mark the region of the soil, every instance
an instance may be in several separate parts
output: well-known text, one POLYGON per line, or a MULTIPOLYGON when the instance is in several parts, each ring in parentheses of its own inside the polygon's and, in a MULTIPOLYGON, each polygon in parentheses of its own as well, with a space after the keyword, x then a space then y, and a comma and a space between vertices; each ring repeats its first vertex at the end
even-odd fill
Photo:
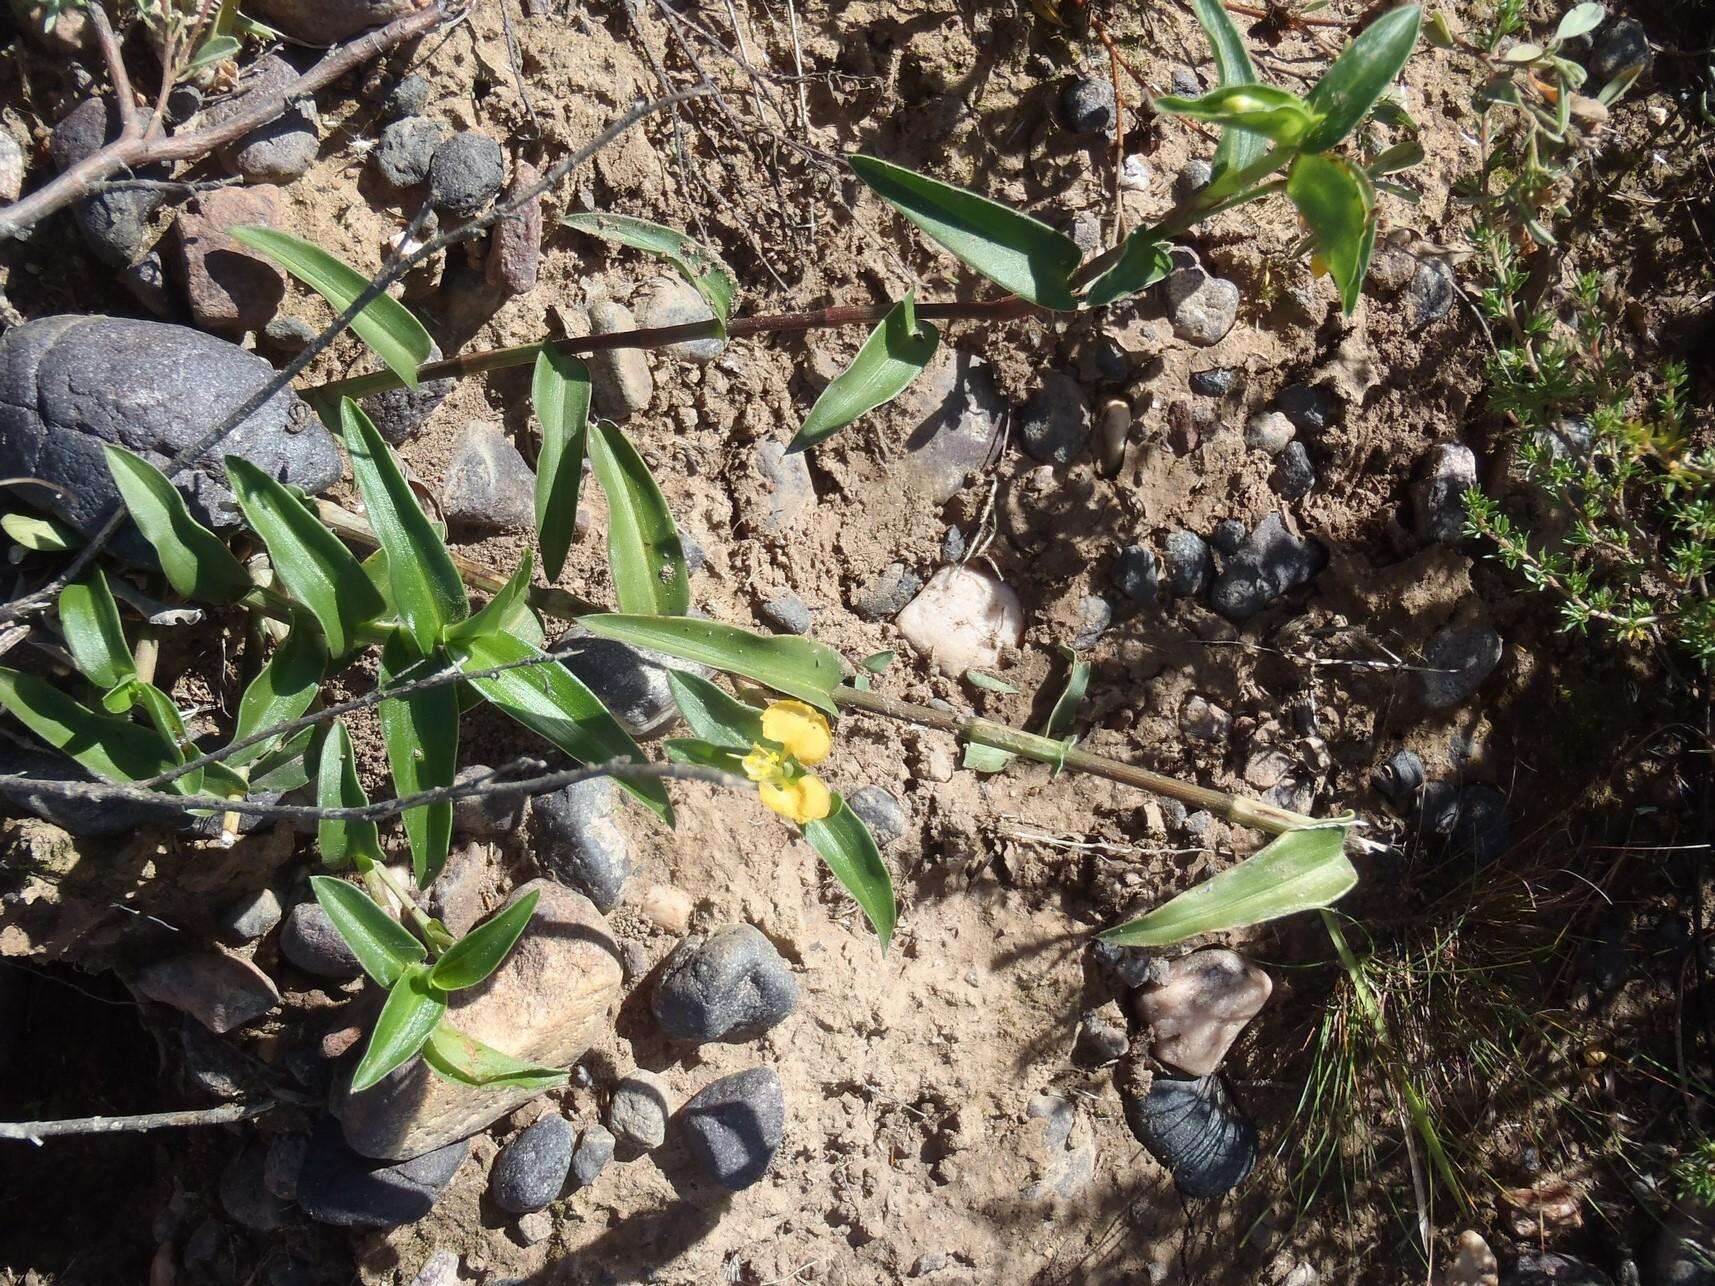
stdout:
MULTIPOLYGON (((1544 972, 1543 1011, 1583 1024, 1584 951, 1630 875, 1580 844, 1674 844, 1689 823, 1683 795, 1646 795, 1675 774, 1654 672, 1642 657, 1559 634, 1551 604, 1470 547, 1423 547, 1410 530, 1410 478, 1433 442, 1464 439, 1505 489, 1499 422, 1482 412, 1484 334, 1466 300, 1439 322, 1414 325, 1400 295, 1373 287, 1351 320, 1295 251, 1300 229, 1281 201, 1221 216, 1193 240, 1205 263, 1243 289, 1240 323, 1211 349, 1184 345, 1151 298, 1098 316, 947 328, 943 342, 986 361, 1014 406, 1053 368, 1132 401, 1137 416, 1119 472, 1106 477, 1091 450, 1067 467, 1040 467, 1015 446, 943 507, 900 484, 913 421, 904 406, 873 414, 809 456, 816 506, 786 531, 769 531, 755 445, 786 440, 857 335, 736 344, 709 367, 653 355, 654 402, 625 425, 708 564, 692 581, 696 605, 716 619, 765 628, 761 602, 788 587, 814 608, 814 635, 851 658, 896 649, 881 690, 1037 727, 1053 702, 1084 598, 1106 596, 1117 617, 1093 647, 1081 745, 1222 789, 1255 793, 1245 768, 1261 750, 1286 751, 1316 813, 1355 808, 1402 850, 1374 864, 1346 910, 1380 934, 1467 887, 1502 935, 1535 945, 1541 926, 1506 925, 1500 898, 1537 890, 1562 952, 1544 972), (1278 512, 1332 551, 1327 572, 1239 629, 1196 603, 1126 604, 1107 578, 1124 545, 1278 512), (892 627, 851 611, 855 590, 895 560, 928 575, 954 525, 1025 603, 1026 641, 996 668, 1012 695, 937 676, 892 627), (1432 778, 1496 784, 1509 797, 1514 853, 1486 874, 1418 841, 1370 786, 1373 769, 1402 747, 1418 752, 1432 778), (1320 480, 1303 501, 1281 503, 1242 427, 1283 386, 1323 381, 1343 397, 1343 415, 1305 439, 1320 480), (1507 651, 1478 697, 1443 715, 1423 711, 1411 667, 1434 632, 1453 621, 1493 625, 1507 651), (1194 693, 1234 716, 1218 749, 1182 737, 1178 713, 1194 693), (1194 397, 1187 376, 1217 366, 1242 373, 1225 399, 1194 397), (1168 429, 1200 414, 1201 449, 1174 455, 1168 429), (1104 380, 1102 345, 1117 344, 1134 371, 1104 380)), ((1352 1203, 1295 1204, 1311 1039, 1340 980, 1318 926, 1296 921, 1226 938, 1271 969, 1275 998, 1228 1057, 1225 1074, 1265 1141, 1260 1171, 1224 1202, 1186 1202, 1126 1128, 1112 1072, 1073 1059, 1079 1020, 1114 995, 1086 949, 1090 933, 1222 870, 1264 838, 1218 825, 1192 843, 1156 801, 1099 780, 1021 763, 994 777, 961 771, 951 737, 855 716, 842 721, 826 778, 842 791, 879 783, 902 800, 912 826, 888 854, 901 902, 899 935, 885 960, 852 904, 787 828, 748 798, 678 787, 678 830, 624 814, 639 866, 611 923, 656 966, 677 941, 638 910, 652 885, 677 886, 695 899, 692 929, 745 920, 764 930, 799 973, 799 1010, 760 1041, 681 1053, 654 1028, 644 972, 558 1105, 579 1125, 597 1119, 612 1079, 636 1065, 658 1070, 681 1101, 717 1076, 766 1062, 786 1087, 786 1139, 766 1180, 741 1194, 715 1195, 676 1139, 552 1206, 553 1234, 532 1246, 484 1196, 491 1157, 539 1104, 486 1134, 429 1218, 386 1234, 234 1232, 236 1280, 407 1282, 438 1249, 458 1254, 468 1282, 869 1282, 1276 1283, 1304 1263, 1329 1282, 1423 1280, 1398 1111, 1364 1102, 1380 1177, 1352 1203), (1070 1197, 1033 1193, 1056 1163, 1026 1103, 1044 1091, 1072 1099, 1096 1158, 1093 1177, 1070 1197)), ((979 189, 1050 220, 1114 217, 1112 145, 1067 135, 1053 109, 1068 76, 1109 73, 1099 42, 1060 33, 1026 7, 859 3, 807 8, 597 8, 573 1, 509 20, 490 2, 388 67, 430 78, 430 117, 502 139, 513 162, 551 163, 660 87, 652 63, 686 86, 694 50, 723 95, 628 133, 550 199, 540 283, 484 318, 424 272, 405 291, 449 355, 570 332, 595 299, 635 300, 656 269, 556 226, 560 212, 589 208, 636 214, 704 235, 736 270, 750 314, 898 297, 969 298, 984 289, 868 197, 831 159, 861 149, 979 189), (735 20, 758 86, 696 32, 732 43, 735 20)), ((210 935, 214 913, 248 887, 292 885, 314 850, 286 827, 257 831, 229 852, 151 833, 56 852, 31 821, 13 821, 4 863, 31 891, 0 920, 0 951, 34 969, 25 1048, 53 1050, 53 1079, 16 1057, 0 1088, 7 1119, 173 1107, 187 1091, 103 1005, 126 1001, 111 977, 179 938, 210 935), (101 992, 56 1011, 57 988, 101 992)), ((221 1218, 214 1178, 250 1134, 237 1129, 78 1142, 5 1157, 0 1281, 89 1282, 166 1281, 202 1221, 221 1218), (128 1217, 95 1227, 116 1195, 128 1217)), ((354 86, 322 96, 322 156, 283 196, 283 226, 369 269, 412 212, 377 187, 363 159, 382 125, 375 100, 354 86)), ((1452 184, 1471 167, 1469 64, 1424 47, 1403 76, 1427 161, 1409 174, 1420 201, 1383 196, 1383 238, 1427 256, 1464 244, 1452 184)), ((1643 1233, 1622 1185, 1546 1107, 1477 1088, 1462 1150, 1509 1174, 1527 1137, 1549 1171, 1582 1166, 1604 1218, 1563 1237, 1613 1267, 1643 1233)), ((1651 252, 1596 251, 1643 311, 1626 343, 1666 354, 1696 352, 1699 280, 1671 250, 1684 227, 1643 206, 1613 215, 1651 252)), ((6 296, 26 318, 58 311, 139 312, 59 218, 3 258, 6 296)), ((469 422, 496 422, 535 458, 526 369, 461 382, 402 453, 432 490, 469 422)), ((1188 12, 1166 3, 1102 16, 1153 92, 1187 68, 1211 80, 1206 42, 1188 12)), ((1175 175, 1212 146, 1200 130, 1135 112, 1127 80, 1125 153, 1149 161, 1148 190, 1121 193, 1127 228, 1168 209, 1175 175)), ((1667 63, 1620 111, 1602 171, 1624 193, 1676 192, 1649 154, 1656 113, 1692 69, 1667 63)), ((71 83, 65 67, 18 44, 0 76, 7 127, 33 147, 71 83)), ((337 1025, 348 993, 289 978, 284 1019, 241 1042, 263 1066, 337 1025)), ((241 687, 230 647, 208 636, 168 640, 162 672, 229 716, 241 687)), ((1678 993, 1648 978, 1603 1016, 1643 1051, 1659 1048, 1678 993)), ((602 498, 589 487, 590 517, 558 584, 597 602, 608 598, 602 498)), ((1256 32, 1265 75, 1300 87, 1327 56, 1306 31, 1256 32)), ((1508 1246, 1515 1234, 1488 1193, 1476 1214, 1434 1211, 1438 1254, 1467 1225, 1508 1246)), ((477 714, 464 723, 462 763, 522 753, 512 726, 477 714)), ((452 533, 461 553, 505 573, 529 540, 452 533)), ((370 357, 349 337, 305 375, 311 383, 369 369, 370 357)), ((1636 886, 1640 923, 1684 909, 1659 871, 1636 886)), ((352 721, 373 794, 388 791, 374 727, 352 721)), ((327 309, 294 285, 286 309, 318 326, 327 309)), ((1643 11, 1666 40, 1696 44, 1671 14, 1643 11)), ((264 1133, 302 1124, 295 1106, 262 1121, 264 1133)), ((523 877, 530 854, 508 849, 500 865, 523 877)), ((157 1039, 174 1023, 139 1010, 157 1039)))

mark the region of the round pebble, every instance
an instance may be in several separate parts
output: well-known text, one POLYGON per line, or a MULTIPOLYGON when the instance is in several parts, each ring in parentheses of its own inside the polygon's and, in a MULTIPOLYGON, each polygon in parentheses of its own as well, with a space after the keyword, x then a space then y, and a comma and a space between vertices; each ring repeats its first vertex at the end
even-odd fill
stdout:
POLYGON ((524 1214, 543 1209, 559 1195, 572 1162, 574 1139, 572 1127, 561 1115, 550 1113, 533 1122, 501 1150, 490 1175, 490 1193, 497 1205, 511 1214, 524 1214))
POLYGON ((504 180, 504 158, 499 144, 485 133, 466 129, 439 144, 433 155, 428 174, 430 197, 436 207, 456 217, 466 218, 476 215, 498 193, 504 180))

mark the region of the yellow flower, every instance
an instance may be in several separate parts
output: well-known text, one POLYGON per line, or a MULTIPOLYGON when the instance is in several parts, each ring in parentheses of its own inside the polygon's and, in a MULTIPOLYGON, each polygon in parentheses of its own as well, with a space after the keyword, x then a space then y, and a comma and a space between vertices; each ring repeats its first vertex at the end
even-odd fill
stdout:
POLYGON ((831 809, 831 795, 826 785, 813 774, 804 773, 776 782, 761 782, 758 787, 761 800, 768 807, 800 825, 827 817, 831 809))
POLYGON ((802 765, 811 766, 822 762, 831 750, 831 732, 826 718, 811 706, 799 700, 782 700, 771 703, 762 714, 762 730, 765 738, 779 744, 802 765))

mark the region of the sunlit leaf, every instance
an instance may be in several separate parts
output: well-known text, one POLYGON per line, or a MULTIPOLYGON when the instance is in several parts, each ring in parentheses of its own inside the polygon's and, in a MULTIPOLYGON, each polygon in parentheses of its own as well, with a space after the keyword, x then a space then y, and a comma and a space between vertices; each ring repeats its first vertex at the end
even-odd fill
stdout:
POLYGON ((355 1094, 370 1088, 420 1051, 445 1014, 447 1006, 446 994, 429 983, 427 971, 421 964, 408 967, 391 986, 363 1056, 352 1076, 350 1091, 355 1094))
POLYGON ((251 764, 247 774, 249 790, 253 792, 282 794, 299 789, 317 778, 311 763, 317 752, 316 740, 319 728, 306 727, 289 736, 274 749, 251 764))
POLYGON ((763 738, 761 711, 737 699, 710 681, 684 671, 668 670, 668 682, 680 713, 697 737, 723 748, 742 752, 747 751, 763 738))
POLYGON ((1564 42, 1589 33, 1599 26, 1606 16, 1606 8, 1601 3, 1587 2, 1578 4, 1564 15, 1557 27, 1554 38, 1556 42, 1564 42))
POLYGON ((608 539, 610 573, 619 607, 623 612, 656 615, 683 615, 690 606, 689 582, 683 547, 666 501, 643 459, 616 425, 602 420, 589 429, 588 448, 592 466, 609 504, 608 539))
POLYGON ((1323 118, 1298 144, 1306 153, 1331 149, 1358 126, 1404 65, 1415 44, 1421 23, 1421 7, 1410 3, 1391 10, 1374 20, 1341 54, 1305 98, 1309 106, 1323 118))
MULTIPOLYGON (((245 691, 240 701, 237 721, 232 740, 236 742, 303 716, 315 699, 330 660, 320 632, 307 618, 295 618, 285 641, 276 650, 245 691)), ((278 747, 277 739, 266 739, 228 757, 226 762, 236 767, 262 758, 278 747)))
POLYGON ((961 762, 961 766, 968 770, 986 774, 990 774, 1002 771, 1012 763, 1017 757, 1015 753, 976 742, 968 742, 964 745, 961 762))
POLYGON ((1351 314, 1357 303, 1368 268, 1374 237, 1374 191, 1368 176, 1358 167, 1338 157, 1315 153, 1297 156, 1287 179, 1287 192, 1309 228, 1313 242, 1340 291, 1344 313, 1351 314))
POLYGON ((43 741, 66 754, 90 772, 109 781, 130 782, 152 778, 177 766, 181 759, 157 733, 125 718, 94 711, 39 677, 0 667, 0 705, 43 741))
POLYGON ((787 448, 788 453, 801 451, 822 441, 861 416, 897 397, 922 372, 939 346, 939 332, 931 323, 916 321, 913 293, 907 293, 877 324, 850 365, 826 386, 787 448))
MULTIPOLYGON (((377 708, 392 778, 399 798, 451 784, 455 776, 458 739, 457 694, 449 682, 381 702, 377 708)), ((445 864, 451 842, 452 804, 448 799, 406 809, 401 815, 412 856, 413 876, 418 888, 428 888, 445 864)), ((426 677, 446 667, 438 655, 425 660, 414 656, 403 634, 395 632, 382 648, 378 680, 383 689, 426 677)))
POLYGON ((866 825, 839 795, 834 794, 832 810, 826 818, 804 824, 803 834, 842 885, 854 898, 879 937, 882 954, 886 953, 896 925, 897 915, 890 874, 866 825))
POLYGON ((507 627, 518 620, 518 608, 523 604, 528 615, 526 602, 534 566, 534 555, 526 550, 519 566, 506 583, 479 612, 447 629, 444 636, 449 643, 499 632, 514 632, 507 627))
POLYGON ((862 181, 962 262, 1001 287, 1029 301, 1053 309, 1072 309, 1078 306, 1070 280, 1083 257, 1076 244, 1044 223, 987 198, 871 156, 855 155, 849 162, 862 181))
MULTIPOLYGON (((342 722, 335 722, 324 741, 318 768, 317 806, 324 809, 362 807, 370 802, 357 775, 355 760, 348 732, 342 722)), ((324 864, 333 869, 341 869, 354 862, 379 862, 383 860, 376 823, 371 820, 319 819, 317 829, 318 845, 324 864)))
POLYGON ((504 1087, 518 1089, 544 1090, 565 1083, 569 1074, 562 1070, 530 1064, 499 1051, 458 1030, 443 1019, 432 1032, 421 1051, 425 1061, 435 1073, 454 1083, 474 1087, 504 1087))
POLYGON ((723 335, 737 296, 737 280, 728 267, 713 253, 682 232, 635 217, 593 212, 581 212, 563 216, 564 225, 597 237, 654 255, 670 262, 699 293, 717 318, 723 335))
POLYGON ((65 641, 80 672, 93 684, 105 692, 136 676, 135 662, 124 636, 118 610, 102 570, 95 566, 82 581, 66 585, 59 595, 58 610, 65 641))
POLYGON ((534 496, 538 538, 545 573, 550 583, 558 579, 575 534, 575 526, 584 460, 592 386, 587 366, 577 357, 544 348, 536 358, 532 386, 533 405, 542 429, 534 496))
POLYGON ((598 614, 580 618, 580 623, 592 633, 749 678, 788 695, 795 696, 831 714, 836 712, 830 695, 841 679, 840 656, 824 644, 803 637, 766 635, 718 622, 684 617, 598 614))
POLYGON ((407 969, 425 958, 426 951, 422 943, 356 885, 337 877, 319 875, 309 878, 313 893, 342 939, 368 975, 381 985, 391 987, 407 969))
POLYGON ((539 900, 539 891, 533 889, 469 931, 434 964, 429 975, 429 983, 445 991, 453 991, 478 985, 489 977, 510 951, 528 924, 539 900))
POLYGON ((1260 84, 1240 84, 1220 87, 1196 98, 1169 95, 1157 98, 1154 104, 1157 111, 1197 120, 1240 128, 1287 146, 1298 143, 1317 123, 1317 114, 1308 107, 1305 101, 1291 92, 1260 84))
POLYGON ((744 773, 742 765, 743 753, 736 749, 695 738, 671 738, 662 743, 668 761, 708 768, 742 777, 744 773))
POLYGON ((1113 263, 1091 281, 1084 291, 1082 304, 1088 308, 1102 307, 1127 297, 1165 278, 1171 268, 1170 254, 1167 246, 1149 236, 1147 229, 1139 228, 1128 235, 1113 263))
MULTIPOLYGON (((1209 38, 1213 49, 1220 85, 1227 86, 1258 83, 1256 69, 1236 25, 1220 0, 1192 0, 1194 12, 1209 38)), ((1262 135, 1233 126, 1224 127, 1212 161, 1211 182, 1229 172, 1242 170, 1260 158, 1268 146, 1262 135)))
POLYGON ((1042 731, 1042 735, 1052 739, 1063 739, 1072 731, 1087 690, 1091 671, 1089 662, 1078 658, 1070 648, 1062 648, 1069 665, 1065 686, 1055 704, 1042 731))
POLYGON ((9 513, 0 517, 0 529, 20 547, 26 551, 40 553, 61 553, 81 548, 85 542, 81 534, 66 524, 46 515, 9 513))
MULTIPOLYGON (((370 284, 366 277, 319 246, 280 230, 254 225, 239 225, 227 228, 226 233, 241 244, 268 257, 325 298, 336 315, 344 312, 370 284)), ((399 301, 383 292, 365 306, 351 322, 351 328, 408 387, 417 388, 417 368, 430 360, 434 345, 431 337, 414 315, 399 301)))

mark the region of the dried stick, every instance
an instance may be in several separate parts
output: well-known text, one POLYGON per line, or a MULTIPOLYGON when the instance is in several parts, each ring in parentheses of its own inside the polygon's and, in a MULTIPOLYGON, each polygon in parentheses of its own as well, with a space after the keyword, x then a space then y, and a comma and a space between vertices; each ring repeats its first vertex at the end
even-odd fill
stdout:
POLYGON ((272 1099, 258 1101, 230 1103, 207 1108, 124 1116, 102 1116, 35 1122, 0 1122, 0 1138, 39 1144, 45 1138, 81 1135, 144 1131, 230 1123, 250 1119, 267 1113, 277 1106, 272 1099))

